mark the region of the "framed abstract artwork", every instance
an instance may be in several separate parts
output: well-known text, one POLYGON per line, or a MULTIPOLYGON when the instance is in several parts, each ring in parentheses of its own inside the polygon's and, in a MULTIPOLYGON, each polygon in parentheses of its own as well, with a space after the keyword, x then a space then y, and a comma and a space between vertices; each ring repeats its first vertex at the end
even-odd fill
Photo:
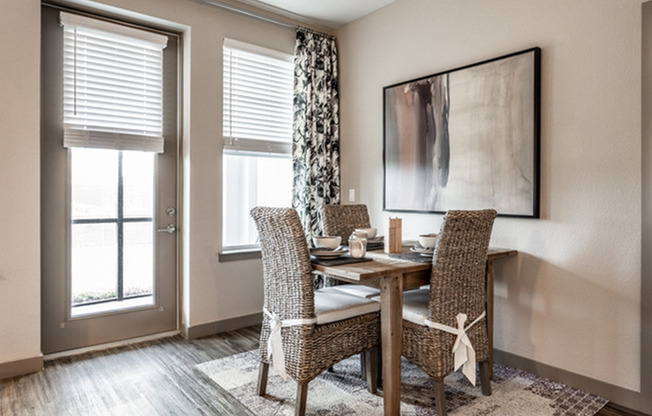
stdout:
POLYGON ((539 218, 540 48, 526 50, 470 65, 385 87, 383 91, 384 123, 384 211, 391 211, 443 213, 450 209, 478 209, 493 208, 502 216, 539 218))

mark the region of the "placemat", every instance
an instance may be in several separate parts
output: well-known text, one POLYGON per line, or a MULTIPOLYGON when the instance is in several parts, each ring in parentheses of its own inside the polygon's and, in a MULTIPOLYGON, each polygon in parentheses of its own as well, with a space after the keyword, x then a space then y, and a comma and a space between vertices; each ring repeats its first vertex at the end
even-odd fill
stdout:
POLYGON ((373 259, 365 257, 361 258, 354 258, 349 255, 345 255, 339 258, 331 259, 318 259, 311 256, 311 263, 313 263, 327 266, 331 266, 363 262, 372 261, 373 259))
POLYGON ((412 253, 405 253, 389 254, 390 258, 395 258, 412 261, 414 262, 425 263, 432 263, 432 256, 428 257, 421 256, 419 253, 414 253, 410 252, 412 253))

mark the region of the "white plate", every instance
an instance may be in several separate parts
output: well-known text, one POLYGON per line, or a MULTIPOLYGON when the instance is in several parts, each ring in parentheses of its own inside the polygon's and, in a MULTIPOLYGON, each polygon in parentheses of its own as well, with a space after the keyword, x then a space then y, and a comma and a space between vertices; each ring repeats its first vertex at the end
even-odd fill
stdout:
POLYGON ((417 253, 418 253, 422 256, 427 257, 432 257, 434 253, 434 249, 429 249, 421 247, 414 247, 410 248, 410 251, 417 253))
POLYGON ((336 250, 322 250, 314 249, 310 251, 311 255, 319 259, 332 259, 337 258, 343 255, 348 253, 348 250, 342 250, 344 249, 336 250))
POLYGON ((367 242, 370 243, 379 243, 384 241, 383 236, 378 236, 372 239, 367 239, 367 242))

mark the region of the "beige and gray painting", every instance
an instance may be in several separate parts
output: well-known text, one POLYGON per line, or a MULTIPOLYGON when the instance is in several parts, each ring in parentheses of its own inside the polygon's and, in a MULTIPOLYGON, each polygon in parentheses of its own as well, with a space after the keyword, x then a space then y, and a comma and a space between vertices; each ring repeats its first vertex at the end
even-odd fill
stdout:
POLYGON ((494 208, 502 215, 532 216, 535 211, 536 194, 535 159, 535 67, 534 50, 457 70, 385 88, 385 210, 444 212, 449 209, 475 209, 494 208))

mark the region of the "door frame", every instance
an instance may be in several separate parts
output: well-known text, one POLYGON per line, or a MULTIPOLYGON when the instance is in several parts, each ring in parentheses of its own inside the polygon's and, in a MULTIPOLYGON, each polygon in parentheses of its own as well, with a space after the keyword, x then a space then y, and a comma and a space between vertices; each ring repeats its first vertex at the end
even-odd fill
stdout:
MULTIPOLYGON (((144 310, 159 310, 161 306, 155 290, 154 304, 146 307, 112 311, 100 315, 105 323, 73 335, 75 322, 98 318, 98 315, 78 316, 72 317, 70 309, 70 220, 70 160, 68 150, 63 148, 58 140, 45 140, 47 131, 62 131, 63 106, 61 102, 52 103, 52 94, 62 95, 56 89, 61 87, 60 83, 47 82, 54 77, 62 77, 62 70, 58 68, 46 68, 46 59, 42 58, 41 79, 41 244, 41 341, 42 351, 47 354, 110 343, 160 334, 179 333, 182 321, 181 306, 182 286, 181 241, 182 235, 179 231, 183 222, 182 190, 183 178, 182 131, 183 41, 182 34, 165 29, 145 26, 146 28, 166 35, 176 46, 174 69, 176 87, 173 102, 164 108, 175 106, 176 117, 174 121, 175 149, 174 171, 175 186, 174 204, 176 215, 173 220, 178 232, 172 236, 155 232, 155 245, 159 238, 174 238, 174 286, 173 301, 169 303, 173 311, 161 311, 167 314, 172 313, 173 317, 165 318, 170 328, 162 329, 154 327, 149 323, 134 320, 137 331, 128 331, 118 339, 107 339, 102 332, 102 327, 116 325, 125 313, 144 310), (58 190, 48 185, 47 173, 52 173, 60 179, 65 178, 65 193, 57 195, 58 190), (48 303, 66 300, 65 315, 48 316, 48 303), (60 340, 71 336, 85 337, 86 345, 69 348, 60 340), (52 288, 52 283, 45 282, 53 273, 63 273, 66 282, 64 287, 52 288), (66 254, 55 261, 48 260, 43 248, 52 246, 66 254)), ((69 11, 120 23, 142 27, 142 23, 131 22, 128 18, 117 20, 106 17, 94 11, 89 12, 59 5, 51 5, 43 3, 42 7, 42 20, 50 13, 56 14, 60 11, 69 11)), ((156 202, 153 227, 157 229, 166 226, 160 223, 169 218, 160 214, 167 209, 156 202)), ((62 42, 61 37, 49 32, 44 27, 41 34, 43 44, 49 35, 47 42, 62 42)), ((159 160, 160 155, 155 162, 155 169, 158 170, 159 160)), ((172 146, 171 140, 166 140, 166 147, 172 146)), ((154 197, 158 197, 159 191, 157 185, 154 197)), ((42 55, 46 53, 42 45, 42 55)), ((154 284, 158 283, 157 277, 154 284)))

